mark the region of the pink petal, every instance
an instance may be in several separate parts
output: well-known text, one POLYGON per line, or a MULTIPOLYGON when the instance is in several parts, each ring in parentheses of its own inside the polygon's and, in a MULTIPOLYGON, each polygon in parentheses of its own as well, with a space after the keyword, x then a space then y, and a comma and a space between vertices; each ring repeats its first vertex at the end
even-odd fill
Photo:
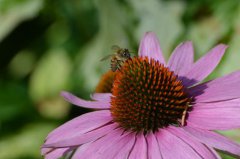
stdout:
POLYGON ((133 134, 129 133, 124 133, 124 130, 122 129, 115 129, 110 133, 100 139, 89 144, 88 148, 87 148, 83 151, 76 152, 74 155, 76 159, 80 159, 91 158, 89 159, 104 158, 102 159, 112 158, 117 159, 117 155, 120 153, 121 158, 125 158, 122 156, 126 156, 127 158, 129 151, 130 151, 135 139, 133 134), (126 151, 122 152, 120 151, 125 148, 123 147, 127 148, 126 151))
POLYGON ((162 156, 163 159, 202 159, 202 157, 194 150, 193 150, 191 146, 180 139, 174 135, 170 133, 166 130, 165 129, 161 129, 160 131, 156 133, 156 135, 159 145, 162 156))
POLYGON ((212 147, 214 147, 217 149, 228 152, 228 153, 236 155, 239 157, 240 157, 240 145, 234 142, 223 136, 211 131, 201 129, 193 128, 188 127, 190 126, 185 126, 184 129, 190 136, 194 137, 200 142, 212 147))
POLYGON ((155 136, 151 131, 149 134, 148 133, 146 137, 148 148, 148 159, 162 159, 161 153, 159 148, 157 140, 155 136))
POLYGON ((135 139, 135 135, 132 134, 128 136, 129 138, 130 139, 126 138, 126 139, 128 142, 123 146, 122 147, 119 152, 114 158, 114 159, 118 159, 127 158, 129 156, 130 152, 132 149, 135 143, 136 137, 135 139))
POLYGON ((127 158, 132 148, 135 141, 135 137, 134 133, 132 133, 125 136, 123 135, 117 142, 113 142, 109 143, 109 144, 108 148, 105 148, 105 150, 101 152, 100 150, 99 153, 101 153, 100 158, 107 159, 120 159, 127 158))
POLYGON ((240 107, 225 107, 227 108, 223 108, 201 109, 193 109, 189 114, 187 121, 187 125, 193 127, 194 127, 211 130, 227 130, 231 129, 238 128, 240 127, 240 107))
POLYGON ((216 153, 214 153, 207 147, 198 141, 194 138, 189 137, 189 135, 181 128, 179 128, 171 126, 167 130, 182 140, 194 149, 202 158, 211 159, 216 159, 219 157, 214 154, 216 153))
POLYGON ((155 33, 151 32, 147 32, 141 40, 139 48, 139 56, 144 57, 144 56, 148 56, 150 58, 156 59, 154 60, 161 62, 159 63, 165 64, 165 62, 160 46, 159 41, 155 33))
POLYGON ((87 101, 77 97, 72 94, 68 92, 61 92, 61 96, 63 96, 65 100, 75 105, 86 108, 102 109, 109 109, 110 107, 110 102, 108 101, 87 101))
POLYGON ((136 141, 134 146, 130 154, 128 159, 147 159, 147 148, 148 150, 146 140, 143 133, 139 133, 136 137, 136 141))
POLYGON ((198 85, 189 89, 189 93, 194 96, 195 96, 196 103, 203 102, 210 102, 219 101, 228 100, 240 97, 240 71, 237 71, 230 74, 214 80, 198 85))
POLYGON ((204 56, 200 59, 192 66, 191 70, 187 73, 183 75, 188 81, 183 80, 183 84, 188 87, 189 86, 191 86, 201 81, 207 77, 215 68, 217 66, 221 59, 224 54, 225 50, 227 47, 226 45, 220 44, 211 50, 204 56))
POLYGON ((206 109, 215 109, 230 108, 240 108, 240 98, 238 98, 236 99, 223 101, 208 103, 198 103, 194 104, 194 108, 193 111, 197 110, 206 109))
POLYGON ((110 102, 112 94, 110 93, 95 93, 91 94, 91 99, 98 101, 106 101, 110 102))
POLYGON ((170 58, 168 64, 168 68, 169 66, 170 70, 174 71, 174 73, 180 76, 187 73, 191 68, 193 64, 193 60, 194 52, 192 44, 192 42, 184 42, 186 43, 182 43, 179 45, 177 47, 173 52, 170 58))
POLYGON ((188 125, 192 127, 203 128, 201 129, 220 130, 226 130, 230 129, 239 128, 240 122, 240 115, 239 117, 240 111, 240 98, 239 98, 231 100, 218 102, 208 103, 198 103, 194 104, 193 111, 189 112, 189 116, 187 120, 188 125))
POLYGON ((99 139, 94 141, 88 144, 90 145, 83 151, 79 151, 74 154, 74 158, 79 159, 83 159, 87 158, 92 159, 96 158, 96 155, 98 155, 98 151, 99 151, 106 148, 106 145, 107 147, 109 143, 117 141, 121 138, 121 134, 123 133, 123 130, 118 128, 119 129, 114 129, 108 134, 99 139))
POLYGON ((41 148, 41 155, 45 155, 50 152, 54 150, 54 148, 41 148))
POLYGON ((56 149, 52 151, 45 155, 45 159, 58 159, 63 156, 68 152, 70 151, 70 148, 60 148, 56 149))
MULTIPOLYGON (((74 153, 73 154, 71 158, 72 159, 81 159, 81 155, 87 150, 90 149, 92 142, 91 142, 84 144, 78 147, 74 153)), ((89 156, 88 159, 91 159, 89 156)))
POLYGON ((215 155, 217 159, 222 159, 220 155, 218 154, 214 148, 210 147, 207 148, 215 155))
POLYGON ((84 114, 64 124, 51 132, 47 137, 47 139, 46 144, 69 138, 70 138, 77 135, 83 134, 103 126, 113 120, 112 119, 112 118, 109 110, 103 110, 101 111, 97 111, 84 114))
MULTIPOLYGON (((115 124, 110 124, 112 125, 107 125, 97 129, 84 134, 81 134, 77 135, 57 141, 55 142, 47 143, 42 146, 44 148, 58 147, 59 148, 67 147, 78 146, 82 144, 84 144, 98 139, 104 136, 115 129, 118 126, 115 124)), ((77 132, 75 133, 77 134, 77 132)))

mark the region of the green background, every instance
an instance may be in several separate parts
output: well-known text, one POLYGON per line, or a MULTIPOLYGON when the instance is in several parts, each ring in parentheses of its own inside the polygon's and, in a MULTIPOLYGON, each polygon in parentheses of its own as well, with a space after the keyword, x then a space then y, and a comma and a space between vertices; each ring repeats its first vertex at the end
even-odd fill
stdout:
MULTIPOLYGON (((110 47, 115 44, 131 49, 137 54, 139 41, 146 31, 154 31, 159 37, 164 56, 168 58, 173 49, 182 41, 189 40, 193 42, 195 50, 195 59, 197 59, 218 43, 224 43, 230 45, 222 61, 213 74, 207 79, 215 78, 234 71, 240 69, 240 0, 174 0, 67 0, 0 0, 0 159, 34 159, 40 158, 40 147, 48 133, 59 125, 89 110, 72 106, 63 100, 59 95, 60 90, 70 91, 83 98, 89 99, 89 94, 93 92, 100 76, 109 69, 109 63, 100 61, 100 59, 111 52, 110 47)), ((236 141, 240 141, 239 129, 223 133, 236 141)), ((231 158, 225 155, 224 158, 231 158)))

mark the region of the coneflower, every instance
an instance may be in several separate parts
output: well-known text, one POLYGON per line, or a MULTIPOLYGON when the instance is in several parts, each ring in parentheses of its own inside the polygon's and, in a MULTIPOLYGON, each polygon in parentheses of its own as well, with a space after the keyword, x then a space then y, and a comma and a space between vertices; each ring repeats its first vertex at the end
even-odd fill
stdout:
POLYGON ((139 57, 134 57, 126 61, 122 67, 115 73, 111 92, 108 88, 109 93, 96 93, 92 95, 92 101, 87 101, 79 98, 67 92, 62 92, 61 95, 72 104, 87 108, 93 108, 94 111, 78 117, 70 121, 56 129, 48 135, 42 149, 42 153, 46 158, 53 159, 67 155, 74 159, 188 159, 215 159, 220 157, 215 150, 217 149, 240 158, 240 145, 213 131, 216 130, 226 130, 240 128, 240 71, 235 72, 220 78, 203 83, 199 83, 208 76, 218 64, 225 52, 226 45, 221 44, 212 49, 204 56, 194 63, 193 58, 194 50, 191 42, 186 42, 179 45, 174 51, 167 64, 164 59, 155 33, 147 32, 141 41, 139 49, 139 57))

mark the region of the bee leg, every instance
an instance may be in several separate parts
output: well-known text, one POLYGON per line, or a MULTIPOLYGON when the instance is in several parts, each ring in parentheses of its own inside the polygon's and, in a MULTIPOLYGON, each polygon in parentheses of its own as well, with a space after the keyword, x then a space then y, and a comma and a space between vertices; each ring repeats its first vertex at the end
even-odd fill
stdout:
POLYGON ((117 60, 117 70, 121 72, 121 65, 122 61, 121 60, 117 60))
POLYGON ((187 106, 183 112, 181 120, 181 126, 184 126, 185 125, 185 121, 187 112, 187 108, 188 108, 187 106))

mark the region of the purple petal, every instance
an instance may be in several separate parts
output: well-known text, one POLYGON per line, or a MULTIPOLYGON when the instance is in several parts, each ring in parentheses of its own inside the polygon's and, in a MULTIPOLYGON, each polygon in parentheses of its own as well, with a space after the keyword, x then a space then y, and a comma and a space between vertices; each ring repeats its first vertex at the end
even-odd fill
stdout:
POLYGON ((109 110, 103 110, 101 111, 97 111, 84 114, 64 124, 51 132, 47 137, 47 139, 46 144, 69 138, 81 134, 86 133, 89 131, 91 131, 103 126, 104 125, 110 122, 112 119, 111 115, 109 110))
POLYGON ((189 79, 183 81, 183 84, 188 87, 189 86, 191 86, 201 81, 207 77, 215 68, 217 66, 221 59, 224 54, 225 50, 227 47, 226 45, 220 44, 211 50, 204 56, 195 63, 192 67, 190 71, 187 72, 189 73, 183 74, 184 78, 189 79))
MULTIPOLYGON (((112 125, 107 125, 97 129, 84 134, 81 134, 66 138, 63 139, 55 142, 47 143, 43 145, 43 148, 57 147, 58 148, 68 147, 77 146, 96 140, 104 136, 115 129, 118 126, 115 124, 110 124, 112 125)), ((76 133, 77 135, 77 132, 76 133)))
POLYGON ((196 86, 189 89, 189 93, 193 96, 195 97, 196 103, 203 102, 210 102, 219 101, 228 100, 240 97, 240 71, 237 71, 230 74, 202 84, 196 86))
POLYGON ((185 126, 184 129, 190 136, 194 137, 200 142, 212 147, 214 147, 217 149, 228 152, 228 153, 236 155, 239 157, 240 157, 240 145, 234 142, 223 136, 211 131, 201 129, 193 128, 188 127, 190 126, 185 126))
POLYGON ((191 68, 193 64, 194 51, 193 49, 192 42, 185 42, 183 43, 182 43, 178 46, 177 47, 173 52, 170 58, 168 64, 168 68, 169 66, 170 70, 174 71, 174 73, 180 76, 187 73, 191 68))
POLYGON ((108 101, 87 101, 77 97, 72 94, 68 92, 61 92, 61 96, 63 96, 65 100, 75 105, 86 108, 102 109, 109 109, 110 107, 110 102, 108 101))
POLYGON ((148 148, 148 159, 162 159, 161 153, 159 147, 157 140, 155 136, 151 131, 149 134, 148 133, 146 137, 148 148))
POLYGON ((128 159, 147 159, 147 148, 148 150, 146 140, 143 133, 139 133, 136 137, 136 141, 134 146, 130 154, 128 159))
POLYGON ((194 127, 211 130, 227 130, 231 129, 238 128, 240 127, 240 107, 227 107, 227 104, 225 108, 212 108, 214 107, 207 109, 193 109, 189 114, 187 121, 187 125, 193 127, 194 127))
POLYGON ((91 99, 98 101, 106 101, 110 102, 112 94, 110 93, 95 93, 91 94, 91 99))
POLYGON ((151 32, 147 32, 141 40, 139 48, 139 56, 144 57, 144 56, 148 56, 150 58, 156 59, 154 60, 161 62, 159 63, 165 64, 165 62, 160 46, 159 41, 155 33, 151 32))
POLYGON ((194 138, 189 137, 189 135, 181 128, 179 128, 171 126, 167 130, 182 140, 194 149, 202 158, 211 159, 216 159, 219 157, 214 154, 216 153, 214 153, 207 147, 198 141, 194 138))
POLYGON ((192 149, 192 147, 174 135, 170 133, 166 130, 165 129, 161 129, 160 131, 156 133, 156 135, 159 145, 162 156, 162 158, 171 159, 202 159, 202 158, 196 151, 192 149))

